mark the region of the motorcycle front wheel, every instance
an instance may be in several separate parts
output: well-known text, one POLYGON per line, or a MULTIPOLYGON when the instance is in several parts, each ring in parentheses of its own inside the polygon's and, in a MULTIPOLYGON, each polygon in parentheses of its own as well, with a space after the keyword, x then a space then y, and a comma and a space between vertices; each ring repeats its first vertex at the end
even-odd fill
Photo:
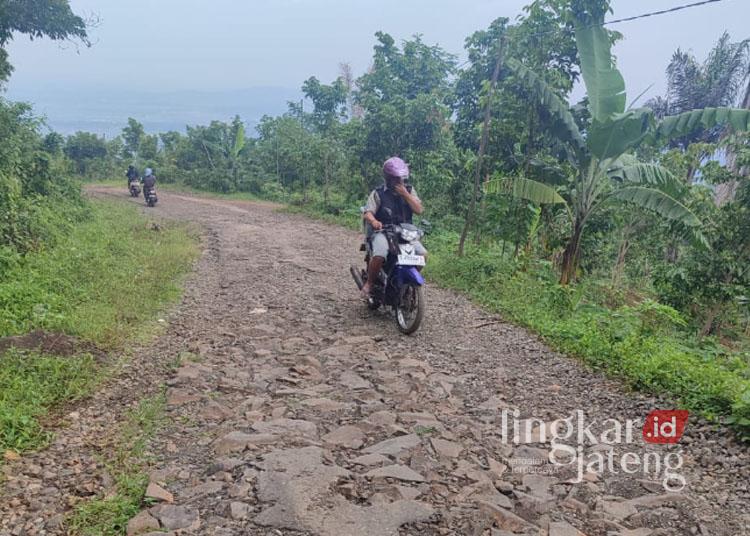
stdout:
POLYGON ((411 284, 406 284, 401 289, 399 300, 395 310, 398 329, 403 333, 408 335, 414 333, 419 327, 423 319, 425 306, 423 287, 411 284))

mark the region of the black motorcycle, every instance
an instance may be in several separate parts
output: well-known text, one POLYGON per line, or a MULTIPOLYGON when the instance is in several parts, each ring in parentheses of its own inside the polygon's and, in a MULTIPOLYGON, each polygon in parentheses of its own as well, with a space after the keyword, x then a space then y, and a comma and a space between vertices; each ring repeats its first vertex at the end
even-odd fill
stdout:
POLYGON ((158 200, 155 187, 147 188, 144 185, 144 195, 147 207, 154 207, 158 200))
MULTIPOLYGON (((412 334, 419 328, 424 316, 425 310, 424 286, 425 281, 417 267, 425 266, 425 256, 415 254, 415 244, 427 231, 410 224, 401 224, 399 225, 386 225, 378 232, 385 234, 389 245, 389 253, 377 280, 373 283, 371 296, 368 300, 368 308, 375 310, 384 305, 392 308, 398 329, 405 334, 412 334)), ((351 274, 359 289, 362 289, 367 279, 367 266, 370 260, 371 252, 370 241, 366 240, 360 247, 360 251, 365 251, 365 269, 358 270, 354 265, 350 267, 351 274)), ((423 220, 422 224, 425 228, 429 228, 429 223, 423 220)))

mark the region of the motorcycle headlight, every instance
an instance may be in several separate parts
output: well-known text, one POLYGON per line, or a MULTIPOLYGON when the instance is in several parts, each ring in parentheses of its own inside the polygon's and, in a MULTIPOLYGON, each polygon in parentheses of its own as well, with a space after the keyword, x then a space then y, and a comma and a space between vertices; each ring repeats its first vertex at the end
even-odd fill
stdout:
POLYGON ((413 242, 419 239, 420 235, 419 231, 415 229, 404 229, 401 233, 401 238, 406 242, 413 242))

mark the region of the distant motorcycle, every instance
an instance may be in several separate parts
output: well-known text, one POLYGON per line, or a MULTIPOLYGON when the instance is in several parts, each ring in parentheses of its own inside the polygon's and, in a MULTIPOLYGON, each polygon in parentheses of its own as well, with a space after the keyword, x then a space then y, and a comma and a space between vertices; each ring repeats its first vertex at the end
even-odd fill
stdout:
POLYGON ((137 197, 139 196, 141 191, 140 182, 138 178, 134 178, 129 181, 129 190, 131 197, 137 197))
POLYGON ((144 191, 144 195, 147 207, 154 207, 158 200, 156 189, 155 187, 147 188, 144 186, 145 190, 144 191))
MULTIPOLYGON (((389 253, 377 280, 373 285, 373 290, 367 306, 374 311, 383 305, 392 307, 398 329, 405 334, 412 334, 418 329, 423 319, 425 311, 424 287, 425 281, 417 267, 425 266, 425 256, 415 254, 415 244, 426 232, 412 224, 402 224, 398 225, 384 225, 380 233, 384 233, 389 242, 389 253)), ((369 239, 359 247, 361 251, 366 251, 365 262, 365 269, 358 269, 352 265, 349 270, 360 291, 367 279, 367 268, 371 253, 369 239)), ((423 220, 423 226, 428 227, 429 223, 423 220)))

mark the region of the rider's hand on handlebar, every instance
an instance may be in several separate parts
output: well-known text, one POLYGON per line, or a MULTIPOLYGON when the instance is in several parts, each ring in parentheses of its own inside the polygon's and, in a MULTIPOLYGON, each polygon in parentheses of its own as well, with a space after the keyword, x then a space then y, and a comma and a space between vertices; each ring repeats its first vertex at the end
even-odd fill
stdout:
POLYGON ((377 231, 382 229, 383 227, 383 223, 378 220, 374 219, 373 218, 371 222, 370 222, 373 229, 377 231))

